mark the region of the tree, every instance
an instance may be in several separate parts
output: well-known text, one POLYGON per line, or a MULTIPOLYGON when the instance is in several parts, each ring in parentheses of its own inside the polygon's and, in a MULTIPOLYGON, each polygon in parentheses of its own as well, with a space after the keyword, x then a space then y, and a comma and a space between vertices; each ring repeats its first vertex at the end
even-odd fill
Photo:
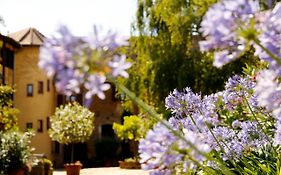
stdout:
POLYGON ((16 115, 17 115, 19 111, 13 107, 13 99, 12 99, 14 91, 10 86, 5 86, 1 85, 0 88, 0 131, 6 131, 15 128, 17 125, 17 119, 16 115))
POLYGON ((253 64, 255 59, 250 51, 242 56, 247 57, 251 59, 241 59, 220 69, 214 68, 212 64, 213 60, 212 55, 207 55, 199 51, 198 42, 201 38, 200 33, 200 22, 209 6, 216 2, 216 0, 208 0, 204 1, 196 0, 138 0, 138 5, 136 21, 134 25, 134 34, 139 36, 131 38, 131 47, 128 51, 134 61, 134 65, 130 72, 131 78, 127 80, 127 86, 148 103, 155 106, 161 112, 165 111, 164 102, 167 95, 175 88, 182 89, 188 86, 192 88, 195 92, 201 92, 204 94, 209 94, 217 91, 223 89, 224 83, 230 75, 242 72, 242 67, 246 64, 253 64))
POLYGON ((50 137, 53 138, 51 139, 60 143, 68 145, 68 144, 72 144, 71 159, 72 163, 74 159, 74 144, 77 143, 83 143, 87 141, 90 137, 91 136, 94 129, 94 113, 93 113, 86 108, 82 106, 76 102, 72 103, 70 103, 66 105, 61 105, 60 107, 56 108, 55 114, 50 117, 51 125, 51 127, 48 132, 50 137))

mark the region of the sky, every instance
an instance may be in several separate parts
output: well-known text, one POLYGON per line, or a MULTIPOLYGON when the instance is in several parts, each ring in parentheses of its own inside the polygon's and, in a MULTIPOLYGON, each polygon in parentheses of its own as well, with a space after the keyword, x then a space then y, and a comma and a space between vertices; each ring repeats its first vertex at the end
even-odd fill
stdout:
POLYGON ((75 35, 81 35, 79 36, 88 35, 92 30, 94 25, 100 26, 104 30, 110 30, 117 32, 121 35, 126 36, 130 35, 131 24, 135 18, 137 0, 0 0, 0 14, 5 22, 5 27, 0 26, 0 32, 5 35, 27 28, 32 27, 37 28, 43 35, 49 36, 54 32, 59 24, 66 24, 75 35))

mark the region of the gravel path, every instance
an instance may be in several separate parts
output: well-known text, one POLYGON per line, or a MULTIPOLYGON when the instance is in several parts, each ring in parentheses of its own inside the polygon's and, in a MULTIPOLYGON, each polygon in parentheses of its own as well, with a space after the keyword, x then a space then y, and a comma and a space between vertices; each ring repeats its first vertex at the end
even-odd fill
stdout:
MULTIPOLYGON (((149 173, 148 171, 140 170, 121 169, 118 167, 110 167, 108 168, 91 168, 83 169, 80 171, 80 175, 148 175, 149 173)), ((52 175, 66 175, 66 172, 64 171, 54 171, 54 174, 52 175)))

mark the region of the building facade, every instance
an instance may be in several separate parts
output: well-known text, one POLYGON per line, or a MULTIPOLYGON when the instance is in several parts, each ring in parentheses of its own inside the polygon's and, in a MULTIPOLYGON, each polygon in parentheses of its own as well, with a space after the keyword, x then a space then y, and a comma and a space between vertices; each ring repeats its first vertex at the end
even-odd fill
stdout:
POLYGON ((56 105, 56 93, 51 79, 47 78, 43 71, 41 71, 37 65, 38 63, 39 48, 43 44, 44 36, 40 32, 33 28, 29 28, 9 35, 9 36, 19 42, 22 46, 15 55, 15 66, 14 87, 16 91, 14 95, 14 105, 20 112, 18 115, 18 121, 20 129, 24 131, 28 129, 33 129, 35 132, 35 136, 33 137, 31 145, 36 148, 36 153, 45 154, 48 158, 52 157, 52 143, 50 138, 48 135, 47 130, 50 126, 49 117, 54 113, 56 105))
POLYGON ((17 52, 20 48, 20 44, 11 38, 0 34, 0 80, 1 84, 6 85, 13 86, 14 82, 15 69, 14 68, 15 56, 15 52, 17 52))
MULTIPOLYGON (((21 130, 33 129, 36 133, 36 134, 31 143, 34 148, 35 146, 35 153, 40 154, 45 154, 48 158, 52 160, 55 166, 61 166, 68 161, 70 156, 68 146, 52 141, 47 132, 50 126, 50 122, 49 118, 54 112, 57 106, 64 104, 70 101, 75 100, 83 104, 83 95, 67 97, 56 93, 53 80, 47 77, 44 72, 39 69, 38 64, 39 50, 45 37, 37 30, 33 28, 29 28, 10 34, 9 36, 21 44, 21 48, 15 53, 14 72, 14 86, 16 90, 14 97, 14 105, 20 112, 18 116, 19 125, 21 130)), ((76 159, 91 165, 91 160, 95 159, 96 153, 95 142, 105 137, 115 139, 115 136, 112 127, 113 122, 121 123, 121 106, 120 101, 115 98, 115 90, 113 86, 106 93, 106 100, 101 100, 95 97, 94 98, 90 110, 95 113, 95 126, 93 136, 86 144, 78 145, 77 148, 79 150, 76 155, 76 159)))

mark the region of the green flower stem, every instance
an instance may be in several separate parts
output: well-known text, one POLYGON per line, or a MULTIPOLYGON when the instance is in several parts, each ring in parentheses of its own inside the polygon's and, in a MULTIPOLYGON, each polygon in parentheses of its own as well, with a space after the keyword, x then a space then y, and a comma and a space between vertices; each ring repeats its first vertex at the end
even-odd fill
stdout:
MULTIPOLYGON (((227 155, 224 149, 216 137, 213 132, 207 124, 206 122, 207 127, 210 132, 212 136, 215 140, 219 146, 220 148, 225 154, 229 159, 230 162, 235 166, 236 166, 237 169, 239 169, 239 171, 243 172, 243 168, 239 165, 235 163, 236 162, 232 160, 230 156, 227 155)), ((226 143, 222 141, 222 142, 226 147, 228 149, 231 151, 231 149, 226 143)), ((236 154, 235 154, 238 159, 241 160, 239 157, 238 158, 236 154)))
POLYGON ((274 54, 260 43, 260 41, 256 38, 253 39, 253 40, 255 44, 256 44, 263 50, 274 60, 280 65, 281 65, 281 59, 277 56, 274 54))
POLYGON ((201 134, 201 131, 199 127, 197 125, 193 117, 191 116, 193 115, 188 115, 192 121, 193 123, 201 134))
POLYGON ((234 173, 230 171, 228 167, 225 164, 224 166, 224 162, 218 160, 212 157, 198 149, 196 146, 189 141, 185 139, 185 137, 180 133, 173 129, 170 125, 163 121, 160 115, 150 106, 137 97, 137 96, 123 85, 116 80, 108 78, 116 85, 116 87, 124 93, 133 101, 146 112, 151 116, 151 118, 159 122, 168 129, 176 136, 180 139, 184 141, 186 144, 190 146, 190 148, 194 150, 200 154, 208 159, 208 160, 218 162, 218 166, 220 167, 222 172, 226 175, 234 175, 234 173))

